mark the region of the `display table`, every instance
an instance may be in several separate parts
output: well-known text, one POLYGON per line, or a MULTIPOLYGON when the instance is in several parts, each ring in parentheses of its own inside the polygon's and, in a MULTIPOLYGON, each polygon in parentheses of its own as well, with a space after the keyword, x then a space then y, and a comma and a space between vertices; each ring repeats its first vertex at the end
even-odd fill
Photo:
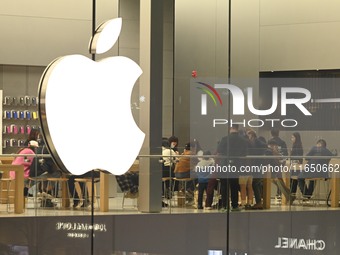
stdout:
POLYGON ((107 212, 109 209, 109 173, 108 173, 101 171, 100 174, 100 211, 103 212, 107 212))
POLYGON ((10 156, 6 156, 4 157, 0 157, 0 160, 1 164, 11 164, 13 162, 14 158, 15 157, 10 156))
MULTIPOLYGON (((340 168, 335 167, 340 165, 340 159, 338 158, 334 158, 336 159, 331 159, 331 160, 329 164, 330 165, 339 172, 334 172, 330 173, 330 180, 331 198, 330 196, 331 203, 331 207, 334 208, 338 208, 339 206, 340 179, 340 168)), ((272 181, 270 177, 270 174, 268 174, 264 176, 263 191, 263 205, 265 209, 269 209, 270 208, 271 196, 271 185, 272 181)), ((297 172, 304 169, 304 164, 299 164, 290 166, 290 162, 287 162, 287 166, 289 166, 291 170, 292 168, 296 169, 296 173, 297 172)), ((290 187, 290 173, 283 173, 283 176, 282 176, 287 187, 290 187)), ((289 205, 288 201, 286 201, 286 197, 282 196, 282 205, 289 205)))
POLYGON ((1 164, 0 165, 0 171, 3 171, 4 173, 12 171, 16 172, 15 177, 16 175, 16 179, 12 181, 15 182, 14 187, 14 212, 18 214, 23 213, 24 211, 24 167, 21 165, 1 164))
MULTIPOLYGON (((338 172, 333 172, 331 175, 331 198, 330 196, 331 202, 331 206, 332 208, 336 208, 339 207, 339 200, 340 182, 340 173, 338 172)), ((338 158, 334 159, 333 159, 329 162, 334 166, 339 165, 340 167, 340 159, 338 158)), ((338 169, 336 170, 340 171, 340 169, 338 169)))
MULTIPOLYGON (((107 212, 109 209, 109 177, 110 173, 102 171, 100 173, 100 211, 103 212, 107 212)), ((129 171, 132 172, 138 172, 139 170, 139 160, 135 160, 134 164, 130 167, 129 171)))

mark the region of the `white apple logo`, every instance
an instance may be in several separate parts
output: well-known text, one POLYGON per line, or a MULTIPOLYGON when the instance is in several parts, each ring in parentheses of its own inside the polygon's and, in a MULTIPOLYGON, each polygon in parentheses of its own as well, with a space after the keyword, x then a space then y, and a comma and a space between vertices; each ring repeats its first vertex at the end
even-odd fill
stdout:
MULTIPOLYGON (((116 175, 123 174, 131 167, 139 153, 144 140, 145 135, 136 124, 132 115, 130 101, 132 90, 136 81, 142 73, 141 68, 129 58, 120 56, 106 58, 96 62, 82 55, 69 55, 54 60, 45 70, 40 80, 39 93, 39 110, 41 127, 47 145, 55 161, 62 170, 66 170, 75 175, 79 175, 94 169, 102 169, 116 175)), ((90 45, 91 49, 96 48, 93 44, 97 44, 97 53, 105 52, 113 46, 120 33, 122 22, 120 18, 103 23, 97 30, 98 34, 91 39, 90 45), (109 41, 103 39, 104 35, 110 35, 109 41), (99 45, 105 44, 103 50, 98 49, 99 45), (114 32, 108 33, 111 28, 114 32)))

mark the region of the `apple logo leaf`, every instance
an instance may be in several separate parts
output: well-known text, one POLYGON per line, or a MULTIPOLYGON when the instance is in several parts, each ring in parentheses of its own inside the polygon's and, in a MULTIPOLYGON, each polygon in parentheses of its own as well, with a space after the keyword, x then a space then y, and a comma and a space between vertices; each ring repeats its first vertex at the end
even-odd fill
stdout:
POLYGON ((91 39, 89 43, 89 47, 90 53, 95 54, 101 54, 106 52, 111 49, 117 40, 120 34, 122 25, 122 19, 120 18, 115 18, 117 19, 112 19, 107 21, 100 24, 96 30, 94 35, 91 39))

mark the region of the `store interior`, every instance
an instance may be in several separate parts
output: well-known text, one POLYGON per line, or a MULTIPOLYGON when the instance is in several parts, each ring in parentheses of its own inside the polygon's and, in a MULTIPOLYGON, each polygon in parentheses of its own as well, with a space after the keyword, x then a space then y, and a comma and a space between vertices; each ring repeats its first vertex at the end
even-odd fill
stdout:
MULTIPOLYGON (((146 255, 185 254, 311 254, 338 254, 337 221, 339 210, 339 188, 340 146, 338 112, 340 108, 339 90, 340 60, 338 53, 340 21, 338 15, 340 4, 334 1, 289 1, 254 0, 226 1, 195 1, 97 0, 92 3, 81 0, 49 2, 38 0, 30 1, 6 1, 0 11, 0 28, 3 46, 0 51, 1 133, 1 167, 0 225, 6 226, 0 232, 0 253, 9 254, 142 254, 146 255), (114 56, 125 56, 138 64, 143 72, 133 87, 130 101, 131 113, 136 124, 145 135, 140 151, 128 172, 134 179, 137 174, 139 192, 135 193, 124 189, 127 181, 107 171, 92 171, 69 186, 71 173, 63 169, 58 180, 51 176, 50 180, 37 180, 37 174, 23 183, 32 187, 36 183, 56 190, 48 194, 41 190, 32 191, 34 195, 19 194, 17 181, 10 178, 10 165, 17 156, 27 163, 27 156, 17 155, 24 148, 31 130, 40 129, 43 139, 47 133, 41 127, 45 118, 41 95, 41 81, 47 66, 58 57, 78 54, 97 61, 114 56), (250 129, 269 142, 272 128, 280 130, 280 137, 286 142, 288 154, 279 157, 289 171, 280 176, 288 187, 299 178, 293 176, 295 158, 291 155, 293 134, 299 133, 303 146, 303 167, 307 161, 306 155, 322 140, 327 142, 327 148, 331 153, 327 177, 308 179, 306 186, 315 183, 313 195, 307 198, 299 186, 294 193, 294 199, 285 197, 271 178, 263 177, 262 208, 246 210, 239 192, 240 211, 233 211, 229 204, 227 208, 221 208, 222 188, 224 175, 219 176, 213 188, 212 204, 207 206, 207 193, 203 197, 203 205, 199 204, 198 188, 191 194, 181 192, 177 185, 190 185, 191 180, 176 183, 171 174, 168 180, 161 175, 165 160, 162 142, 175 135, 178 139, 178 155, 169 154, 167 158, 176 158, 169 166, 175 168, 188 144, 198 140, 204 153, 211 152, 211 158, 219 162, 218 147, 221 140, 231 130, 230 121, 238 123, 245 135, 250 129), (93 29, 105 20, 122 17, 122 27, 119 38, 111 50, 103 54, 90 54, 88 48, 93 29), (217 84, 234 84, 244 96, 244 105, 237 104, 236 94, 218 89, 217 84), (204 89, 203 83, 213 85, 220 97, 204 89), (205 93, 207 117, 202 112, 203 91, 205 93), (253 114, 272 107, 277 106, 270 114, 253 114), (310 95, 308 101, 300 105, 290 99, 302 101, 305 95, 310 95), (297 88, 305 89, 292 92, 290 98, 283 91, 297 88), (245 108, 241 115, 235 112, 240 108, 245 108), (217 119, 221 125, 213 126, 217 119), (253 88, 251 97, 248 88, 253 88), (250 106, 250 97, 254 110, 250 106)), ((67 101, 69 89, 59 98, 61 115, 73 114, 80 126, 66 124, 60 125, 61 134, 87 131, 82 139, 88 141, 88 146, 80 148, 70 138, 67 146, 74 150, 74 160, 80 164, 82 159, 94 157, 93 150, 99 151, 96 140, 112 141, 129 135, 114 128, 120 123, 115 117, 118 109, 109 109, 106 114, 112 124, 101 125, 94 110, 88 113, 86 122, 80 121, 81 110, 67 101)), ((121 148, 121 154, 108 159, 113 162, 128 158, 129 144, 110 142, 107 147, 121 148)), ((36 162, 56 160, 55 156, 49 153, 32 156, 36 162)), ((95 103, 101 93, 93 93, 95 98, 88 100, 88 104, 100 111, 99 103, 95 103)), ((121 95, 119 86, 111 98, 105 96, 106 101, 114 100, 121 95)), ((202 155, 194 154, 191 159, 201 160, 202 155)), ((74 98, 80 98, 86 93, 80 91, 74 98)), ((257 203, 251 194, 251 198, 250 207, 257 203)), ((239 159, 248 160, 248 154, 239 159)))

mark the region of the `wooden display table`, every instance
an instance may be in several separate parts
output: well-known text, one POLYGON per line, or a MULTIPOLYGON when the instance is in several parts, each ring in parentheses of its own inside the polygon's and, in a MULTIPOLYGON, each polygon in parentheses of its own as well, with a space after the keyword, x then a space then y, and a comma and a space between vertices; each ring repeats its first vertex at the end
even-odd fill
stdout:
POLYGON ((16 179, 12 181, 15 182, 14 187, 14 212, 18 214, 23 213, 24 211, 24 167, 21 165, 1 164, 0 165, 0 171, 2 171, 5 173, 9 173, 10 171, 14 171, 16 172, 15 177, 16 175, 16 179))
MULTIPOLYGON (((103 212, 107 212, 109 209, 109 177, 110 173, 102 171, 100 171, 100 211, 103 212)), ((139 170, 139 160, 136 160, 132 166, 130 167, 129 171, 134 172, 138 172, 139 170)))
POLYGON ((106 173, 102 171, 100 173, 100 211, 103 212, 107 212, 109 209, 109 173, 106 173))
MULTIPOLYGON (((339 200, 340 182, 340 173, 338 172, 334 172, 332 173, 331 174, 331 198, 330 196, 331 202, 331 207, 334 208, 335 208, 339 207, 339 200)), ((333 159, 329 162, 334 166, 339 165, 340 167, 340 159, 338 158, 334 159, 333 159)), ((340 169, 337 169, 337 171, 340 171, 340 169)))
POLYGON ((7 157, 0 157, 0 160, 1 164, 11 164, 13 162, 14 158, 15 157, 9 156, 5 156, 7 157))
MULTIPOLYGON (((330 173, 330 178, 331 198, 330 196, 331 203, 331 207, 334 208, 338 208, 339 206, 340 180, 340 160, 339 158, 335 158, 330 160, 329 166, 332 166, 336 171, 330 173)), ((271 180, 269 176, 265 176, 267 177, 264 180, 264 189, 263 194, 264 206, 265 210, 270 208, 271 193, 271 180)), ((290 162, 287 162, 287 166, 291 169, 296 169, 295 173, 304 169, 305 162, 304 164, 299 164, 290 166, 290 162)), ((284 173, 283 178, 287 187, 290 187, 290 178, 291 174, 289 173, 284 173)), ((282 205, 287 205, 289 204, 285 197, 283 195, 282 197, 282 205)))

